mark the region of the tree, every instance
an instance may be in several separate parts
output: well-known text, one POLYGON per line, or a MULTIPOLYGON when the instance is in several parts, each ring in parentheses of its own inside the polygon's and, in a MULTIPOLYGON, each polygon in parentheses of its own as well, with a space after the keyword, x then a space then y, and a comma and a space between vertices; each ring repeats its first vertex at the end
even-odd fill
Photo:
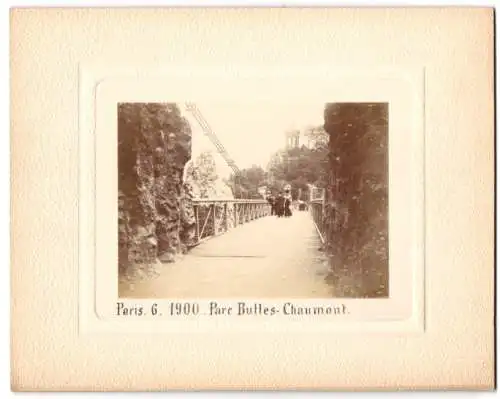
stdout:
POLYGON ((328 145, 329 137, 323 126, 309 126, 305 128, 303 133, 308 139, 310 148, 324 148, 328 145))
POLYGON ((200 198, 208 198, 211 186, 212 188, 218 178, 218 175, 216 169, 216 163, 213 154, 209 151, 203 151, 194 161, 193 172, 195 179, 194 179, 198 186, 200 191, 200 198))
POLYGON ((328 166, 328 142, 329 138, 322 126, 310 126, 305 128, 303 134, 309 138, 309 146, 293 147, 280 150, 273 154, 267 166, 269 187, 274 191, 280 191, 285 184, 291 184, 292 188, 292 198, 297 199, 308 199, 308 183, 320 187, 325 187, 327 182, 328 166))
POLYGON ((255 199, 262 198, 258 190, 259 186, 267 185, 267 174, 262 167, 257 165, 253 165, 252 167, 241 170, 239 175, 231 174, 229 181, 231 182, 231 186, 235 187, 236 191, 235 196, 247 198, 253 198, 255 199))

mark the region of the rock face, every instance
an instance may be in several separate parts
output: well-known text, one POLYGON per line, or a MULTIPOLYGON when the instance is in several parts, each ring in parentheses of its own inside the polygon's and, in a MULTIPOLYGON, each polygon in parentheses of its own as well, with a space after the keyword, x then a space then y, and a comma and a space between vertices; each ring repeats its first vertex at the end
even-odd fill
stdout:
POLYGON ((188 236, 194 220, 190 220, 189 211, 184 211, 183 206, 189 207, 189 196, 185 191, 182 180, 184 166, 191 157, 191 129, 175 104, 141 103, 120 103, 118 109, 119 215, 119 256, 120 272, 125 273, 134 272, 140 269, 147 273, 158 260, 171 261, 183 250, 182 239, 188 236))
POLYGON ((388 149, 388 106, 384 103, 346 103, 344 104, 328 104, 325 108, 325 129, 329 136, 329 171, 324 218, 326 225, 326 235, 327 247, 332 256, 332 277, 336 286, 341 288, 343 296, 360 297, 384 297, 388 296, 388 149))
POLYGON ((181 227, 179 236, 181 241, 181 248, 183 253, 185 253, 189 247, 195 243, 196 239, 196 223, 194 206, 192 201, 194 197, 191 185, 185 182, 182 187, 182 191, 180 207, 181 211, 181 227))

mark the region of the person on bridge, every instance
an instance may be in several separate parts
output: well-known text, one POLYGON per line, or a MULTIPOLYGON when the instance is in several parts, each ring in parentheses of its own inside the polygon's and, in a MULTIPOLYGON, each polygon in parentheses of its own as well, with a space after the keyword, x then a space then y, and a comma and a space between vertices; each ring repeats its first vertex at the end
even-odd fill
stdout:
POLYGON ((284 203, 285 199, 282 192, 280 192, 277 197, 275 203, 275 210, 276 214, 278 217, 282 217, 284 214, 284 203))
POLYGON ((269 194, 267 198, 268 203, 271 205, 271 215, 275 215, 276 213, 276 198, 271 194, 269 194))
POLYGON ((286 192, 284 196, 284 207, 283 212, 285 217, 290 217, 292 216, 291 205, 292 201, 291 194, 288 192, 286 192))

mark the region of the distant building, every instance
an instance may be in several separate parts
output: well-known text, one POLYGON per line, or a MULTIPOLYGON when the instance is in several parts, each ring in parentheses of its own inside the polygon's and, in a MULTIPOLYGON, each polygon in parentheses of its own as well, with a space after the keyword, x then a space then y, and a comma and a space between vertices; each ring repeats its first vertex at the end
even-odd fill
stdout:
POLYGON ((309 127, 303 131, 295 130, 291 130, 285 133, 286 143, 286 149, 299 148, 304 147, 312 149, 319 143, 323 144, 328 142, 328 136, 322 127, 309 127))
POLYGON ((294 131, 289 131, 285 133, 286 141, 286 148, 288 149, 301 147, 303 143, 301 143, 301 134, 299 130, 292 130, 294 131))

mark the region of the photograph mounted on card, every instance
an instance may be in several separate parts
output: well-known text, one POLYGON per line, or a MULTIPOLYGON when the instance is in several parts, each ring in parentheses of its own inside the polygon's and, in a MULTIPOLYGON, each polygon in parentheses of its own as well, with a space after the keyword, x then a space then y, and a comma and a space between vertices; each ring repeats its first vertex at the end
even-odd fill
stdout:
POLYGON ((11 49, 12 225, 11 307, 11 390, 25 392, 227 390, 317 390, 322 391, 413 390, 490 390, 495 387, 494 143, 494 9, 484 7, 352 8, 323 7, 189 8, 22 8, 10 10, 11 49))
POLYGON ((81 66, 82 193, 86 193, 80 220, 85 219, 81 245, 88 250, 81 260, 81 318, 89 329, 148 331, 235 329, 298 330, 423 331, 424 227, 423 190, 423 105, 424 68, 361 69, 291 68, 284 73, 268 68, 123 68, 115 70, 81 66))

